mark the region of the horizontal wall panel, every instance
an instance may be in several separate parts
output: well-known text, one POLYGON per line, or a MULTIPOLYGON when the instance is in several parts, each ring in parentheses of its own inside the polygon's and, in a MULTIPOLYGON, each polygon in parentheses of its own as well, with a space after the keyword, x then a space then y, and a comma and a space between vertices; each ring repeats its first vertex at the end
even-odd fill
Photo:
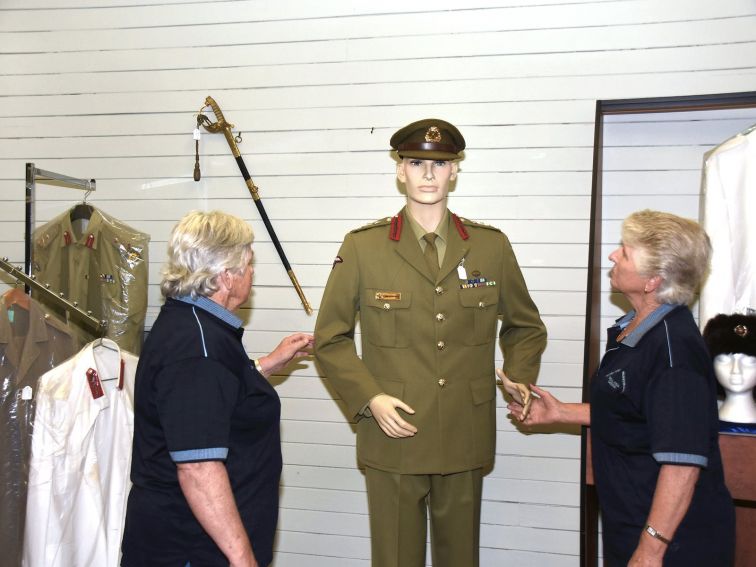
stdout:
MULTIPOLYGON (((658 96, 672 96, 681 92, 687 93, 694 92, 701 81, 718 82, 721 91, 739 91, 738 85, 754 81, 756 69, 747 68, 735 71, 721 70, 685 72, 679 71, 654 74, 616 74, 609 82, 602 76, 516 78, 481 80, 476 82, 476 98, 483 101, 512 101, 532 99, 532 93, 537 91, 539 100, 587 100, 642 97, 652 91, 658 96)), ((411 84, 399 83, 392 85, 390 89, 378 88, 373 85, 339 85, 256 89, 242 88, 225 90, 223 97, 231 107, 243 105, 247 108, 283 108, 308 106, 306 101, 321 100, 319 107, 332 107, 373 105, 390 106, 412 104, 447 104, 464 102, 469 98, 463 88, 454 81, 425 81, 422 90, 411 84)), ((193 82, 183 85, 174 85, 174 92, 156 91, 145 97, 143 91, 122 93, 62 95, 58 96, 5 96, 0 116, 66 114, 70 115, 121 112, 127 108, 131 112, 175 112, 178 108, 185 112, 197 112, 197 101, 203 102, 208 87, 193 82)))
POLYGON ((543 504, 548 503, 558 505, 569 505, 574 502, 579 490, 579 485, 566 483, 522 480, 502 479, 487 477, 485 483, 485 491, 488 498, 506 501, 527 501, 533 503, 543 504))
POLYGON ((315 555, 307 553, 296 553, 279 550, 276 556, 276 567, 370 567, 370 559, 360 559, 339 557, 315 555))
MULTIPOLYGON (((385 144, 393 131, 419 116, 426 116, 429 111, 426 104, 402 105, 387 112, 385 108, 361 106, 305 108, 254 108, 242 97, 229 98, 229 92, 216 92, 210 85, 206 92, 197 92, 185 108, 178 108, 158 113, 152 110, 140 112, 128 106, 113 109, 108 113, 77 115, 73 124, 70 115, 57 115, 44 108, 39 109, 42 114, 28 114, 32 111, 27 105, 23 114, 11 114, 0 111, 3 127, 0 137, 27 137, 29 133, 45 129, 47 139, 87 136, 119 136, 180 134, 190 137, 186 142, 190 143, 192 131, 196 124, 196 114, 208 95, 212 95, 223 111, 226 119, 236 125, 235 131, 248 132, 239 146, 242 153, 254 152, 247 146, 249 139, 254 140, 257 132, 268 131, 288 131, 293 133, 313 129, 359 129, 384 128, 389 135, 383 137, 385 144)), ((499 127, 518 124, 547 125, 556 129, 562 124, 593 124, 595 105, 587 101, 565 100, 552 101, 545 108, 542 102, 529 100, 515 101, 480 100, 463 105, 434 103, 433 110, 435 116, 452 118, 460 125, 499 127)), ((202 128, 200 146, 202 156, 207 153, 207 136, 220 138, 221 134, 209 134, 202 128)), ((208 117, 215 120, 208 108, 208 117)))
POLYGON ((361 537, 369 530, 369 520, 367 514, 323 512, 304 510, 293 510, 280 520, 278 527, 279 531, 308 532, 308 533, 342 535, 361 537))
POLYGON ((507 528, 494 525, 485 525, 481 527, 480 539, 482 547, 493 548, 523 550, 538 549, 545 553, 579 555, 579 542, 572 531, 536 529, 531 527, 521 528, 507 528))
MULTIPOLYGON (((528 53, 542 50, 545 44, 558 51, 578 51, 593 50, 598 42, 607 50, 630 48, 648 48, 699 44, 703 37, 712 42, 750 41, 754 17, 744 16, 735 20, 720 18, 678 22, 659 22, 654 25, 632 24, 593 27, 588 34, 584 27, 491 31, 480 29, 480 18, 496 18, 496 13, 470 14, 475 31, 464 30, 465 19, 450 11, 434 13, 434 22, 439 26, 423 33, 425 41, 405 42, 396 38, 417 36, 417 29, 427 24, 428 14, 406 12, 399 14, 370 17, 371 30, 360 37, 354 37, 354 26, 364 25, 365 17, 301 20, 295 25, 285 20, 261 23, 255 22, 235 21, 194 26, 193 33, 187 34, 185 25, 119 27, 107 29, 107 25, 86 31, 88 41, 106 50, 171 48, 235 44, 239 37, 252 36, 258 42, 277 47, 288 42, 300 43, 306 48, 313 42, 343 43, 343 56, 356 60, 374 59, 379 52, 384 59, 400 59, 452 55, 479 55, 483 53, 528 53), (646 32, 639 37, 640 27, 646 32)), ((4 34, 4 51, 16 52, 77 51, 82 49, 76 33, 63 29, 4 34)))
MULTIPOLYGON (((203 81, 217 91, 244 86, 255 89, 318 85, 344 85, 354 83, 397 83, 403 80, 403 69, 379 52, 366 45, 366 53, 351 54, 355 43, 326 42, 318 41, 303 47, 301 43, 214 47, 201 52, 211 63, 226 62, 222 68, 209 68, 202 75, 203 81), (366 68, 365 59, 378 59, 366 68)), ((31 74, 29 68, 21 75, 0 76, 0 86, 7 95, 81 94, 80 84, 87 84, 89 92, 110 93, 129 92, 137 81, 143 81, 147 75, 154 91, 171 91, 178 84, 189 85, 196 80, 201 61, 187 60, 171 62, 180 51, 172 47, 143 51, 130 51, 146 59, 125 70, 83 72, 104 55, 83 52, 75 55, 58 53, 56 57, 76 66, 73 70, 58 69, 55 74, 31 74)), ((604 52, 525 52, 521 57, 513 57, 512 49, 504 44, 504 54, 489 60, 470 60, 472 54, 455 50, 442 57, 443 53, 436 53, 431 57, 421 53, 427 60, 417 70, 417 80, 433 80, 442 73, 448 80, 475 79, 494 68, 497 72, 488 78, 510 78, 614 74, 613 54, 604 52)), ((754 62, 749 56, 753 45, 728 38, 728 44, 690 45, 685 48, 684 65, 680 64, 680 48, 631 49, 624 53, 625 62, 623 72, 705 71, 717 68, 717 61, 728 58, 734 68, 751 68, 754 62)), ((20 56, 0 55, 0 63, 11 64, 20 56)), ((488 51, 489 45, 470 44, 473 48, 488 51)))
MULTIPOLYGON (((106 209, 108 201, 121 200, 126 196, 141 200, 187 200, 209 207, 218 207, 218 199, 237 198, 250 198, 242 174, 210 177, 203 176, 200 182, 195 182, 187 175, 194 162, 186 158, 187 178, 154 178, 142 180, 123 178, 97 178, 97 190, 89 196, 92 203, 106 209)), ((395 167, 390 159, 385 160, 383 171, 367 175, 330 173, 292 176, 276 174, 258 176, 252 167, 257 157, 242 155, 265 204, 270 198, 310 198, 364 196, 394 196, 400 193, 396 186, 395 167)), ((462 161, 462 170, 452 195, 470 197, 515 195, 570 196, 590 194, 590 172, 483 172, 467 171, 462 161)), ((45 212, 49 217, 81 200, 81 192, 37 184, 38 200, 52 200, 61 203, 45 212)), ((7 177, 0 180, 0 201, 24 201, 24 169, 8 168, 2 171, 7 177)), ((351 222, 339 236, 338 240, 349 230, 381 216, 374 211, 357 209, 351 212, 351 222)), ((496 218, 517 220, 512 209, 503 208, 487 212, 481 220, 490 219, 494 213, 496 218)), ((73 172, 69 165, 57 173, 72 174, 93 178, 82 169, 73 172)), ((52 170, 48 165, 33 156, 29 158, 38 168, 52 170)), ((308 219, 325 223, 331 219, 308 219)))
POLYGON ((281 490, 281 499, 280 504, 282 509, 291 510, 306 510, 360 514, 367 514, 367 499, 365 491, 331 490, 285 486, 281 490))
MULTIPOLYGON (((42 139, 0 139, 0 148, 3 158, 28 159, 31 155, 36 160, 90 156, 100 158, 131 156, 135 157, 183 154, 194 157, 191 116, 187 114, 184 132, 167 135, 129 136, 115 135, 42 139)), ((320 129, 265 131, 244 131, 240 150, 246 149, 245 139, 254 154, 276 153, 333 152, 345 151, 349 152, 389 150, 389 141, 394 128, 356 129, 320 129)), ((470 126, 464 130, 469 149, 486 148, 518 148, 591 147, 593 137, 593 124, 571 124, 556 128, 551 125, 506 126, 470 126)), ((222 137, 202 132, 200 141, 202 156, 206 158, 205 145, 208 141, 219 142, 222 137)), ((213 143, 211 148, 217 152, 219 144, 213 143)))
MULTIPOLYGON (((65 170, 71 171, 74 177, 83 177, 101 179, 124 178, 141 171, 150 178, 191 176, 194 165, 193 151, 164 157, 145 156, 141 157, 124 157, 107 161, 112 164, 112 169, 106 167, 105 162, 94 157, 65 160, 54 158, 45 158, 45 169, 58 172, 65 170)), ((394 171, 387 148, 373 151, 349 153, 342 155, 324 152, 297 154, 258 154, 253 158, 244 159, 247 167, 258 175, 270 175, 274 172, 288 171, 288 175, 313 175, 335 159, 349 157, 339 161, 344 164, 343 174, 385 173, 394 171)), ((592 150, 567 148, 534 148, 522 149, 513 148, 498 150, 478 150, 479 157, 470 156, 464 160, 465 171, 490 171, 493 164, 507 171, 564 171, 573 160, 586 161, 583 171, 589 170, 592 150)), ((206 176, 239 176, 236 164, 230 152, 206 158, 201 166, 206 176)), ((23 171, 26 160, 7 159, 2 163, 12 171, 23 171)), ((369 136, 367 131, 362 135, 369 136)))
POLYGON ((579 483, 580 478, 580 463, 579 454, 572 459, 562 459, 527 457, 508 455, 497 455, 497 460, 493 469, 487 478, 517 479, 526 480, 541 480, 579 483))
POLYGON ((288 553, 305 553, 309 555, 329 556, 336 554, 341 557, 366 560, 370 558, 370 541, 369 537, 340 536, 318 533, 279 531, 277 541, 279 547, 287 550, 288 553))
MULTIPOLYGON (((275 30, 291 32, 291 21, 349 18, 343 28, 351 30, 344 38, 354 37, 354 25, 369 18, 371 34, 397 33, 396 23, 404 21, 407 30, 416 29, 416 18, 434 16, 435 31, 442 32, 504 28, 508 30, 576 26, 581 27, 645 22, 644 12, 652 11, 661 19, 694 19, 691 14, 682 10, 686 5, 682 0, 669 1, 662 6, 650 1, 635 1, 613 6, 606 2, 584 2, 577 11, 573 5, 542 5, 542 0, 532 0, 505 7, 500 1, 470 1, 462 5, 452 1, 385 1, 379 6, 366 1, 331 0, 327 6, 312 7, 293 0, 281 1, 268 5, 250 0, 239 1, 229 4, 222 2, 195 2, 191 11, 178 9, 186 0, 139 0, 130 2, 130 8, 118 2, 99 2, 96 8, 81 0, 67 1, 65 8, 50 0, 35 2, 34 17, 29 17, 28 4, 18 0, 8 0, 3 4, 6 15, 0 31, 32 31, 41 29, 86 30, 149 27, 187 26, 202 21, 208 24, 235 21, 280 25, 281 21, 289 22, 289 27, 275 30), (404 20, 398 19, 392 12, 405 16, 404 20), (486 18, 481 22, 481 10, 486 18), (388 22, 381 28, 381 20, 388 22)), ((739 0, 717 8, 711 7, 696 12, 695 17, 702 19, 752 15, 750 2, 739 0)), ((328 27, 323 37, 332 38, 336 30, 328 27)), ((306 37, 307 28, 303 28, 295 38, 306 37)))
POLYGON ((496 450, 497 454, 514 454, 538 457, 565 458, 579 458, 580 452, 580 439, 578 435, 558 434, 534 434, 526 435, 515 431, 497 432, 496 450))

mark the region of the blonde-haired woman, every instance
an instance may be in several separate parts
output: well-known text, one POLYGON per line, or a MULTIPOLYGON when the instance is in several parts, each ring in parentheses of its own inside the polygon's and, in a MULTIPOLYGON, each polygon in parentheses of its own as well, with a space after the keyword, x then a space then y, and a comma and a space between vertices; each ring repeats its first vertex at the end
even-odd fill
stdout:
POLYGON ((135 423, 132 472, 133 487, 129 496, 123 546, 123 567, 191 566, 258 567, 270 564, 278 510, 279 481, 282 463, 279 431, 280 399, 266 378, 296 358, 306 355, 314 337, 300 332, 285 338, 272 353, 250 361, 242 343, 243 323, 233 312, 248 300, 252 283, 252 230, 244 221, 223 212, 191 212, 174 227, 170 237, 167 262, 160 288, 166 299, 146 341, 138 366, 135 385, 135 423))
POLYGON ((615 264, 609 273, 612 287, 626 296, 633 309, 609 328, 606 351, 591 384, 590 404, 563 403, 541 388, 531 387, 536 396, 524 421, 521 405, 511 402, 508 409, 526 425, 571 423, 591 426, 593 470, 602 513, 605 566, 636 566, 723 567, 732 565, 734 549, 734 511, 731 497, 725 486, 718 443, 718 421, 716 399, 716 382, 709 354, 687 304, 691 301, 709 265, 710 245, 707 235, 697 223, 668 213, 645 210, 630 215, 623 223, 621 245, 608 257, 615 264))

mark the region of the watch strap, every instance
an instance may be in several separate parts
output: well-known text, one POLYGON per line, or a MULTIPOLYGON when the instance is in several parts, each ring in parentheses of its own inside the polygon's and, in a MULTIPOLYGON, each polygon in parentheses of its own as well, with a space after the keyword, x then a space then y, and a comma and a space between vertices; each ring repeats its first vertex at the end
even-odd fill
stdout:
POLYGON ((672 542, 664 536, 649 524, 646 524, 644 528, 645 532, 649 534, 652 537, 662 542, 667 545, 668 545, 672 542))
POLYGON ((260 362, 259 359, 254 359, 253 362, 256 369, 261 375, 265 376, 260 362))

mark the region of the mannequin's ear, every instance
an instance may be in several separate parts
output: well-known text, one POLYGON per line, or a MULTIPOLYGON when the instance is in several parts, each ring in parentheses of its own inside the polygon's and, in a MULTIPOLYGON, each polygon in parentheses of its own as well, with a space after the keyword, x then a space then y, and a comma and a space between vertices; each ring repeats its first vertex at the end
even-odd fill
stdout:
POLYGON ((396 175, 398 180, 402 183, 406 183, 406 176, 404 159, 397 164, 397 166, 396 175))
POLYGON ((458 172, 459 166, 458 162, 452 160, 451 165, 451 173, 450 180, 453 181, 456 179, 458 172))

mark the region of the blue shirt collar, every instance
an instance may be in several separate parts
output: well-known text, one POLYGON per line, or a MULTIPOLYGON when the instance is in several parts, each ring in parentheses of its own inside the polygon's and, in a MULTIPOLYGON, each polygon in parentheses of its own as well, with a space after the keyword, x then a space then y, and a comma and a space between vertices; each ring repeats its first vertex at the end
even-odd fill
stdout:
POLYGON ((195 299, 190 295, 176 297, 175 299, 182 302, 196 306, 208 312, 237 329, 241 328, 243 321, 231 312, 212 300, 204 296, 199 296, 195 299))
MULTIPOLYGON (((676 304, 662 304, 653 311, 629 334, 623 339, 622 344, 629 347, 635 347, 645 334, 649 331, 670 312, 680 306, 676 304)), ((625 315, 617 320, 615 325, 623 329, 628 325, 635 315, 635 311, 632 310, 625 315)))

